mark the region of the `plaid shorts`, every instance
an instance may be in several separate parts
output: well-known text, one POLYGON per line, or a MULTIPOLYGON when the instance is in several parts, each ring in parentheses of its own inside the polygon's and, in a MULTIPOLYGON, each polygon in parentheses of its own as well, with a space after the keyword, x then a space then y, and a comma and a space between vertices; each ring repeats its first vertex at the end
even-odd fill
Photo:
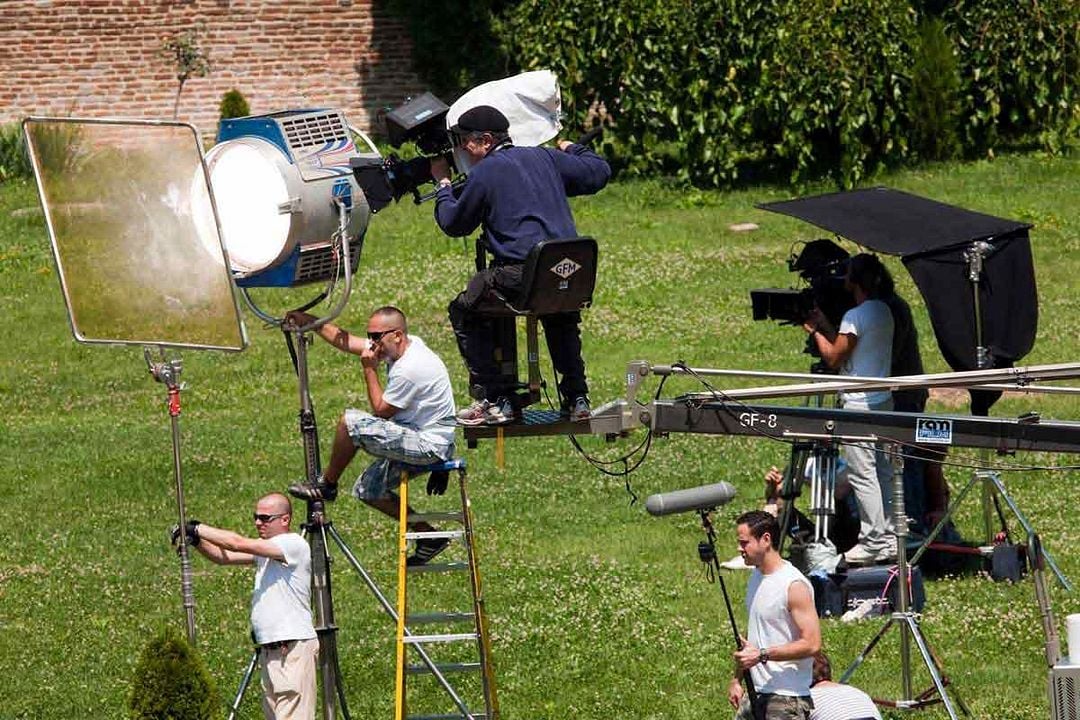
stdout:
POLYGON ((352 494, 360 500, 372 500, 384 498, 400 484, 400 477, 403 470, 409 472, 410 477, 419 473, 418 467, 452 459, 454 451, 454 443, 446 443, 442 438, 410 428, 359 410, 347 409, 344 416, 347 430, 355 446, 378 458, 364 470, 354 485, 352 494))

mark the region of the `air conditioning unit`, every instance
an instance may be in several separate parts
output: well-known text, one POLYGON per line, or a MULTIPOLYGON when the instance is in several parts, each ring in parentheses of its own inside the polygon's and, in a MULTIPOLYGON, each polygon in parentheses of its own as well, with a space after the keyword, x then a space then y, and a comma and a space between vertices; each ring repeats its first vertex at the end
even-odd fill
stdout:
POLYGON ((1060 662, 1050 669, 1049 688, 1051 712, 1051 720, 1080 720, 1080 665, 1060 662))

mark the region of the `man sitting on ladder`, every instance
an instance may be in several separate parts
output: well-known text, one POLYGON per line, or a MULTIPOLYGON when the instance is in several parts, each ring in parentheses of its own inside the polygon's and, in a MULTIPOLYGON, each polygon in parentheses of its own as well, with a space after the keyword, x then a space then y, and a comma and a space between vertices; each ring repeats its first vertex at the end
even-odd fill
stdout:
MULTIPOLYGON (((477 401, 457 415, 461 424, 502 424, 512 421, 518 413, 510 398, 510 389, 496 385, 500 373, 494 356, 494 330, 490 318, 476 311, 493 289, 507 297, 515 297, 521 289, 523 263, 532 248, 540 241, 575 237, 577 233, 567 197, 596 193, 606 185, 611 173, 608 163, 585 146, 562 139, 556 149, 541 147, 514 147, 509 134, 509 120, 496 108, 482 104, 463 113, 451 131, 455 146, 465 153, 471 164, 466 182, 457 190, 451 185, 448 162, 441 158, 431 160, 432 176, 438 186, 434 215, 439 228, 452 237, 466 236, 482 226, 482 240, 495 257, 492 266, 478 272, 447 308, 460 350, 470 375, 470 392, 477 401)), ((555 371, 562 376, 559 387, 564 413, 574 420, 585 420, 590 413, 584 363, 581 354, 579 312, 545 315, 541 319, 555 371)))
MULTIPOLYGON (((352 493, 359 499, 395 520, 398 516, 399 500, 394 490, 400 482, 401 474, 412 466, 422 466, 451 459, 454 454, 454 425, 440 421, 454 417, 455 407, 450 379, 444 363, 419 337, 409 335, 405 315, 397 307, 385 306, 374 311, 369 318, 366 338, 357 336, 331 323, 322 324, 317 334, 339 350, 360 356, 371 413, 348 408, 338 423, 328 466, 314 484, 304 483, 290 485, 289 492, 297 498, 333 500, 338 496, 338 480, 360 447, 376 458, 355 483, 352 493), (379 380, 378 365, 381 360, 388 362, 387 383, 384 389, 379 380)), ((407 560, 414 565, 425 564, 446 548, 451 540, 445 538, 417 540, 416 552, 407 560)), ((296 327, 314 322, 316 318, 304 312, 293 312, 287 317, 296 327)), ((410 526, 416 532, 428 532, 435 530, 428 522, 418 522, 410 526)), ((446 489, 443 485, 432 490, 440 494, 446 489)), ((441 481, 433 475, 432 482, 441 481)))

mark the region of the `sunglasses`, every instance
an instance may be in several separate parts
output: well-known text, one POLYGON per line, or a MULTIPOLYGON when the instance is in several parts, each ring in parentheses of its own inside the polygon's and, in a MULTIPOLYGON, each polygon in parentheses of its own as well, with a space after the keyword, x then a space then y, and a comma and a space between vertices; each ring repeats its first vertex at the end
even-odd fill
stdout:
POLYGON ((367 338, 372 342, 377 343, 381 341, 383 337, 391 333, 397 332, 401 328, 394 328, 386 330, 375 332, 367 332, 367 338))
POLYGON ((255 522, 268 523, 274 520, 287 514, 287 513, 268 514, 260 513, 256 513, 252 515, 255 522))

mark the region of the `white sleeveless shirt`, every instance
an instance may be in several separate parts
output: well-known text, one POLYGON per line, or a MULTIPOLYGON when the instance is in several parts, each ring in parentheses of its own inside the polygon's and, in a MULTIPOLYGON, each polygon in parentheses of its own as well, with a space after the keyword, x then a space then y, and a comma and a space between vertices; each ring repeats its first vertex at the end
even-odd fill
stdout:
MULTIPOLYGON (((813 589, 809 581, 789 562, 784 559, 780 568, 767 576, 755 567, 748 583, 746 602, 749 618, 747 641, 761 649, 779 646, 798 639, 799 631, 792 619, 788 607, 788 590, 791 583, 800 582, 805 585, 813 599, 813 589)), ((810 656, 799 660, 787 661, 770 661, 753 666, 750 671, 757 692, 791 696, 810 696, 813 661, 810 656)))

